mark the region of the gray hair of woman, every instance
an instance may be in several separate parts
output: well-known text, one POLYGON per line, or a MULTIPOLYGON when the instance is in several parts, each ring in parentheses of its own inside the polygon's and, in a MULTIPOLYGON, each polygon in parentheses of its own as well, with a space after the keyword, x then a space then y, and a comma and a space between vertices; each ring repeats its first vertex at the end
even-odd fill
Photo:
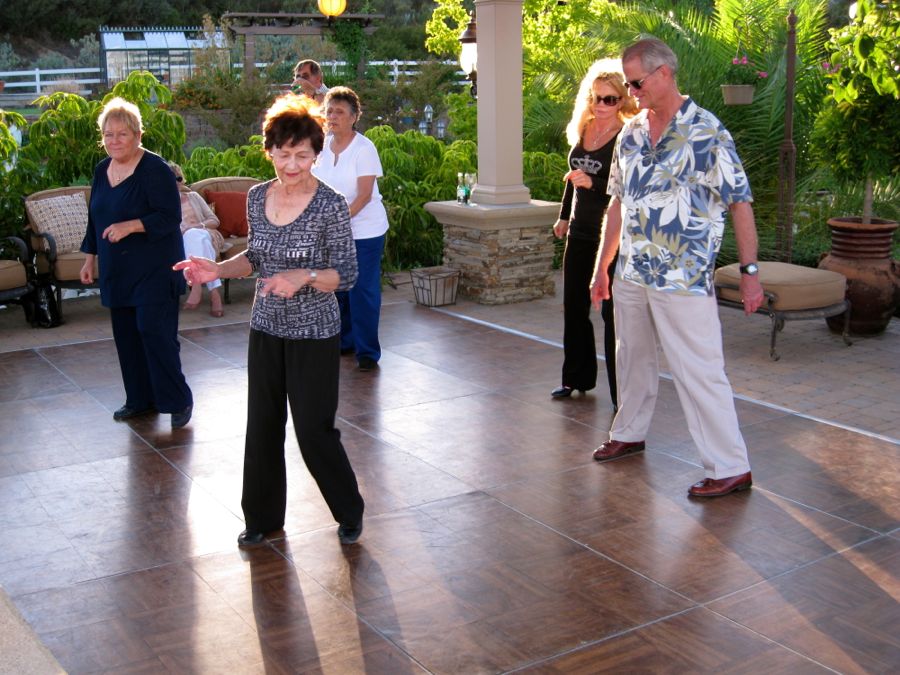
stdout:
POLYGON ((620 60, 613 58, 604 58, 593 63, 590 67, 580 83, 571 119, 566 128, 566 136, 569 143, 572 147, 581 139, 585 128, 594 117, 592 109, 594 83, 598 81, 608 83, 624 101, 618 115, 623 122, 637 113, 638 109, 637 102, 630 94, 625 83, 625 79, 620 60))

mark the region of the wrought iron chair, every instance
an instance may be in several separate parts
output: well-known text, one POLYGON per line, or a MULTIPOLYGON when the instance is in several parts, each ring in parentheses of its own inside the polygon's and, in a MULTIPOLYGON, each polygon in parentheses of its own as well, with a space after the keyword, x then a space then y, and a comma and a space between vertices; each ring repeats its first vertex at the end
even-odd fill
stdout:
MULTIPOLYGON (((785 263, 765 261, 759 263, 759 276, 767 300, 756 312, 768 315, 772 322, 770 342, 770 358, 775 361, 780 359, 776 346, 777 335, 784 327, 786 321, 826 318, 844 314, 842 337, 847 346, 852 344, 849 337, 850 302, 845 298, 847 281, 843 275, 835 272, 785 263)), ((716 269, 714 283, 718 305, 743 310, 739 287, 740 277, 739 265, 737 263, 716 269)))

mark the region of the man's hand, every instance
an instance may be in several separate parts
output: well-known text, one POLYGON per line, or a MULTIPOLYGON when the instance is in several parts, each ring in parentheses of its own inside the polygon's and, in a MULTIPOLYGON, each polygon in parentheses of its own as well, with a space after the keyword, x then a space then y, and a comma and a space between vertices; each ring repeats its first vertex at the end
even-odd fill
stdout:
POLYGON ((315 96, 317 89, 311 82, 303 78, 297 78, 293 81, 292 88, 296 93, 298 88, 300 89, 303 94, 311 98, 315 96))
POLYGON ((602 301, 610 298, 609 285, 609 279, 606 269, 599 265, 595 274, 590 289, 591 301, 592 305, 595 310, 599 309, 602 301))
POLYGON ((758 275, 753 275, 741 274, 740 285, 741 298, 746 316, 752 314, 764 304, 765 300, 765 295, 759 279, 758 275))

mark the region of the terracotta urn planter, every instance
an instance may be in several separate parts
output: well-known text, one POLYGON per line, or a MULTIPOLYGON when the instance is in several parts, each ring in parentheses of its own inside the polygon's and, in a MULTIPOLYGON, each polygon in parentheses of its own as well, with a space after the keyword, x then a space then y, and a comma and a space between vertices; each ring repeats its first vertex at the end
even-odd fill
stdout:
MULTIPOLYGON (((847 296, 851 303, 850 332, 857 335, 875 335, 885 330, 900 302, 900 261, 891 260, 891 244, 893 235, 899 224, 894 221, 873 218, 871 224, 863 224, 861 218, 855 217, 831 218, 827 223, 831 229, 832 245, 831 251, 820 260, 818 267, 842 273, 848 280, 847 296)), ((842 317, 827 318, 829 327, 834 333, 842 330, 842 317)))
POLYGON ((755 87, 754 85, 722 84, 720 86, 722 93, 725 105, 747 105, 753 102, 755 87))

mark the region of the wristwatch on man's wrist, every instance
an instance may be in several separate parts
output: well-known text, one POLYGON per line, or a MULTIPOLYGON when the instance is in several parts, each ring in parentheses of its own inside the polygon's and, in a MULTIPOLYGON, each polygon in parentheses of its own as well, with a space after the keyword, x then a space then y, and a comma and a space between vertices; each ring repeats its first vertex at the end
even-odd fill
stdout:
POLYGON ((745 265, 741 265, 739 268, 741 274, 745 274, 750 276, 754 276, 758 274, 759 269, 757 263, 752 262, 745 265))

